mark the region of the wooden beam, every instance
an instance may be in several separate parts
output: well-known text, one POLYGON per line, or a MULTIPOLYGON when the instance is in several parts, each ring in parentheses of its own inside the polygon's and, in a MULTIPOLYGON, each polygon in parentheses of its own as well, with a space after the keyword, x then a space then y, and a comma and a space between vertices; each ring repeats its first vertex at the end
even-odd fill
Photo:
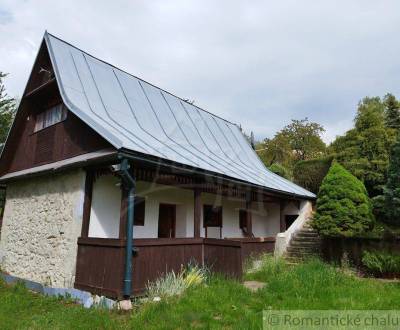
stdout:
POLYGON ((195 238, 199 238, 200 236, 200 231, 201 225, 200 227, 201 219, 201 192, 199 189, 195 189, 194 192, 194 236, 195 238))
POLYGON ((84 238, 88 237, 89 233, 90 215, 91 211, 92 197, 93 188, 94 174, 92 171, 86 171, 85 187, 84 198, 83 213, 82 224, 81 237, 85 237, 84 238))
POLYGON ((121 197, 120 216, 119 236, 120 239, 126 239, 126 227, 127 213, 127 209, 128 201, 127 203, 128 195, 127 190, 122 188, 122 184, 121 187, 121 197))
POLYGON ((246 195, 246 224, 247 236, 249 237, 253 237, 252 226, 252 216, 251 212, 252 200, 252 196, 251 192, 248 192, 246 195))
POLYGON ((284 210, 287 204, 286 200, 281 200, 280 203, 280 232, 285 232, 286 230, 286 224, 284 210))

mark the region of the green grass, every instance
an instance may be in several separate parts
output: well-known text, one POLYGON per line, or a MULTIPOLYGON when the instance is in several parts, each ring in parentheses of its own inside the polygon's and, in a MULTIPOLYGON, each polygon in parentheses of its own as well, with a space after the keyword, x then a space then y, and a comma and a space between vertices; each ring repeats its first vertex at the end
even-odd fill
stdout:
POLYGON ((400 284, 379 282, 373 279, 359 279, 316 260, 293 267, 274 262, 272 258, 266 258, 262 269, 255 273, 247 275, 247 279, 263 281, 267 283, 266 287, 255 293, 250 292, 237 282, 214 276, 207 285, 191 288, 180 297, 169 298, 158 303, 147 303, 137 308, 133 313, 122 315, 117 313, 98 310, 86 310, 71 303, 29 294, 22 287, 10 288, 0 285, 0 328, 66 328, 124 328, 147 329, 186 329, 192 327, 218 329, 216 328, 239 329, 256 329, 261 327, 262 310, 270 308, 275 309, 400 309, 400 284))

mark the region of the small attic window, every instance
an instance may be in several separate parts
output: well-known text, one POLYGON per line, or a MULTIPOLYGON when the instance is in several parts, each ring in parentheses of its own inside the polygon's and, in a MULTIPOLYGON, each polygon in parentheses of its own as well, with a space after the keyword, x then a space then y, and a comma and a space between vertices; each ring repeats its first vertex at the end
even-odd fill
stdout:
POLYGON ((36 132, 65 120, 67 117, 67 109, 63 104, 59 104, 57 105, 52 107, 36 115, 36 119, 34 132, 36 132))

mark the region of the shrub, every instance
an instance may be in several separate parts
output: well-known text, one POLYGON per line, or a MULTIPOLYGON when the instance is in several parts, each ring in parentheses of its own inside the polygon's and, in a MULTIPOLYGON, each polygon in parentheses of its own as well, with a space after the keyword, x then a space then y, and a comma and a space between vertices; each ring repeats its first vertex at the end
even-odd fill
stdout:
POLYGON ((396 273, 396 274, 400 273, 400 255, 397 255, 386 252, 382 252, 374 251, 370 252, 364 250, 362 258, 362 263, 366 269, 375 275, 393 274, 396 273))
POLYGON ((372 214, 372 206, 363 183, 337 163, 333 163, 327 175, 323 181, 319 192, 316 207, 316 212, 312 221, 313 226, 321 235, 328 236, 341 236, 350 237, 359 235, 372 228, 374 223, 374 218, 372 214))
POLYGON ((300 161, 296 163, 293 170, 293 174, 294 182, 308 190, 313 192, 317 194, 320 188, 321 184, 329 169, 332 163, 333 158, 331 157, 324 158, 311 160, 300 161))
POLYGON ((289 179, 290 179, 291 176, 289 170, 285 167, 282 165, 278 163, 273 163, 268 169, 272 172, 284 178, 289 179))
POLYGON ((153 282, 149 282, 146 286, 146 290, 148 298, 163 297, 167 297, 171 296, 180 295, 188 288, 194 286, 204 283, 208 279, 209 275, 208 269, 200 267, 196 265, 189 264, 186 268, 182 268, 180 272, 176 273, 172 271, 159 278, 153 282))

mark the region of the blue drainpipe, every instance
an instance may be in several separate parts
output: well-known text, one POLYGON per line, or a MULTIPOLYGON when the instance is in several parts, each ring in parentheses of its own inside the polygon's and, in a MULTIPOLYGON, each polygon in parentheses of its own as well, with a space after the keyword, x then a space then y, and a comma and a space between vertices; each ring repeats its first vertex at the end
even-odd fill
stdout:
POLYGON ((130 166, 128 161, 125 157, 121 162, 120 166, 117 172, 121 178, 124 190, 126 188, 128 192, 127 209, 126 234, 126 245, 125 262, 124 277, 123 294, 125 298, 130 298, 132 291, 132 270, 133 242, 134 209, 136 181, 129 171, 130 166))

